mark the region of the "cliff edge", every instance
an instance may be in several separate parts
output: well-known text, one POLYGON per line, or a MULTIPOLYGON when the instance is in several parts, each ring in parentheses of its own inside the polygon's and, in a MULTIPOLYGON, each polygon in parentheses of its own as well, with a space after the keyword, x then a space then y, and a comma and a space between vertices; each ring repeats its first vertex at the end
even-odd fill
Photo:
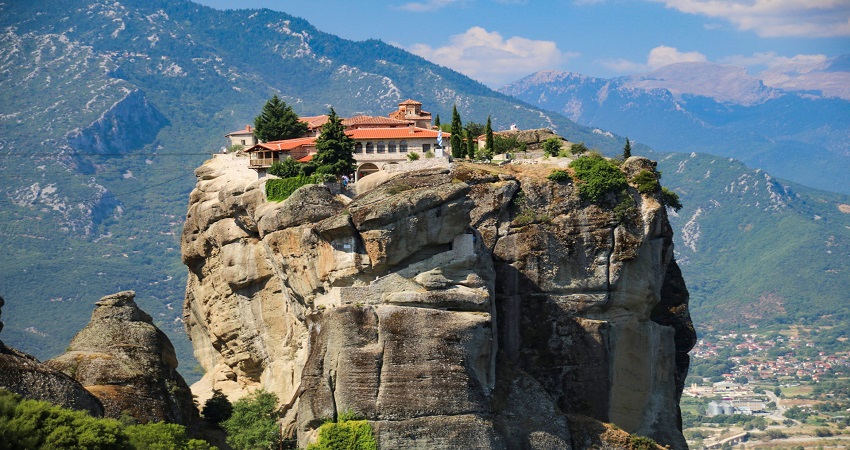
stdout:
MULTIPOLYGON (((214 387, 235 398, 259 387, 277 393, 284 403, 284 424, 302 445, 314 439, 317 426, 350 409, 371 422, 380 448, 585 448, 588 431, 584 419, 613 423, 630 433, 648 436, 674 448, 687 448, 681 430, 678 403, 695 335, 687 309, 688 293, 673 257, 672 231, 664 208, 653 194, 642 195, 632 186, 627 193, 635 200, 634 213, 623 221, 610 202, 590 203, 580 200, 574 183, 549 181, 546 176, 554 168, 542 164, 500 167, 466 164, 393 174, 352 200, 321 185, 305 186, 281 203, 265 202, 262 183, 240 158, 227 155, 214 158, 195 171, 199 181, 192 193, 182 237, 183 260, 189 270, 183 316, 198 359, 208 373, 192 389, 202 403, 214 387)), ((627 175, 654 168, 653 161, 632 157, 620 167, 627 175)))

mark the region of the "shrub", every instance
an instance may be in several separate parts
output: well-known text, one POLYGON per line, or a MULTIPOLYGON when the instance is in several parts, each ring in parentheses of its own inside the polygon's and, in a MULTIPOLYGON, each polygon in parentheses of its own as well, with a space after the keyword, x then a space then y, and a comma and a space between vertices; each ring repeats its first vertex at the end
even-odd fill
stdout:
POLYGON ((543 149, 545 154, 551 156, 559 156, 562 144, 562 140, 556 137, 552 137, 543 142, 543 149))
POLYGON ((556 169, 550 173, 547 177, 549 180, 557 182, 568 182, 572 180, 572 179, 568 172, 564 170, 558 170, 556 169))
POLYGON ((407 159, 410 161, 415 161, 420 159, 420 155, 416 152, 411 152, 407 154, 407 159))
POLYGON ((278 399, 276 395, 263 390, 259 390, 233 403, 233 412, 230 418, 221 423, 222 428, 227 432, 226 442, 237 450, 257 450, 274 448, 281 441, 280 429, 278 425, 278 399))
POLYGON ((282 161, 277 161, 273 163, 269 169, 269 174, 284 178, 295 177, 302 174, 302 164, 291 158, 287 158, 282 161))
POLYGON ((579 142, 581 143, 576 143, 571 146, 570 150, 571 154, 576 155, 580 155, 587 152, 589 150, 588 149, 583 142, 579 142))
POLYGON ((658 444, 650 438, 642 436, 632 436, 629 448, 632 450, 653 450, 658 448, 658 444))
POLYGON ((309 176, 300 175, 295 177, 277 179, 268 179, 265 186, 266 198, 270 201, 280 202, 286 199, 299 188, 308 184, 315 184, 325 182, 335 181, 336 177, 330 174, 319 173, 309 176))
POLYGON ((377 450, 377 443, 374 438, 372 428, 368 421, 364 420, 358 420, 357 415, 350 412, 340 414, 337 422, 327 422, 320 427, 317 442, 307 446, 306 450, 338 450, 342 449, 351 450, 377 450))
POLYGON ((202 411, 204 417, 217 424, 228 419, 231 415, 233 410, 233 406, 227 397, 218 389, 214 389, 212 397, 205 402, 202 411))
POLYGON ((434 152, 430 150, 429 150, 425 152, 424 155, 426 159, 434 158, 435 156, 434 152))
POLYGON ((607 193, 625 190, 628 184, 624 175, 617 166, 600 156, 593 155, 576 159, 570 163, 569 167, 575 171, 575 175, 578 181, 577 184, 580 197, 584 200, 594 202, 598 202, 602 200, 607 193))
POLYGON ((636 184, 638 191, 642 194, 649 194, 657 191, 660 187, 657 176, 653 172, 646 170, 642 170, 631 179, 632 183, 636 184))
POLYGON ((636 203, 633 197, 629 194, 627 190, 623 190, 620 194, 620 200, 615 207, 613 212, 618 223, 622 223, 624 224, 631 221, 635 221, 639 216, 639 211, 636 203))
POLYGON ((675 210, 675 211, 679 211, 683 206, 680 202, 678 194, 672 191, 665 187, 662 187, 660 196, 661 204, 671 208, 675 210))

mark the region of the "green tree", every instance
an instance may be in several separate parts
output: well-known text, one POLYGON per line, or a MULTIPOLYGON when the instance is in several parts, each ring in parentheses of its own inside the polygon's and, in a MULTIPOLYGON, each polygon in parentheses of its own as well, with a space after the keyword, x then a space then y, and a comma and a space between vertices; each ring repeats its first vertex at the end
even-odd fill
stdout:
POLYGON ((625 160, 631 157, 631 146, 630 142, 628 138, 626 138, 625 147, 624 145, 623 154, 623 160, 625 160))
POLYGON ((302 164, 290 157, 280 161, 275 161, 269 169, 269 174, 284 178, 294 177, 300 175, 302 172, 302 164))
POLYGON ((476 154, 475 150, 477 146, 476 144, 477 142, 475 138, 469 133, 467 133, 466 146, 467 146, 466 150, 466 154, 472 159, 476 154))
POLYGON ((587 201, 596 202, 603 200, 606 194, 613 192, 619 192, 625 189, 628 185, 627 181, 624 175, 617 166, 598 154, 585 157, 579 158, 571 162, 569 166, 575 171, 575 176, 578 181, 577 185, 579 194, 582 199, 587 201))
POLYGON ((134 425, 126 428, 126 433, 129 438, 131 446, 137 450, 208 450, 212 448, 207 442, 195 439, 190 439, 187 434, 185 427, 181 425, 159 422, 140 425, 134 425))
POLYGON ((440 117, 438 113, 435 117, 434 124, 435 127, 439 129, 441 125, 440 121, 440 117))
POLYGON ((231 417, 233 406, 227 397, 218 389, 214 389, 212 397, 205 401, 202 411, 204 417, 217 424, 231 417))
POLYGON ((572 144, 572 145, 570 149, 571 154, 576 155, 580 155, 587 152, 589 150, 583 142, 578 142, 580 143, 572 144))
POLYGON ((469 121, 463 126, 466 131, 468 136, 470 136, 476 139, 481 135, 485 134, 485 125, 477 122, 469 121))
POLYGON ((317 152, 311 162, 316 168, 316 173, 340 176, 352 173, 355 169, 356 163, 353 155, 355 143, 353 139, 345 134, 345 128, 332 107, 328 121, 322 127, 321 132, 316 141, 317 152))
POLYGON ((258 139, 263 142, 295 138, 304 135, 307 131, 307 124, 300 121, 297 114, 293 111, 291 107, 274 95, 272 99, 268 100, 262 109, 260 115, 255 118, 254 122, 255 128, 254 132, 258 139))
POLYGON ((557 137, 552 137, 543 142, 543 146, 544 154, 555 157, 559 155, 561 148, 562 144, 562 140, 557 137))
POLYGON ((222 428, 227 432, 227 443, 237 450, 269 450, 275 448, 281 440, 280 429, 278 425, 278 399, 276 395, 263 390, 259 390, 233 403, 233 412, 230 418, 221 423, 222 428))
POLYGON ((486 121, 485 131, 486 141, 485 148, 490 155, 495 154, 495 145, 492 127, 491 122, 491 118, 488 114, 487 123, 486 121))
POLYGON ((451 133, 450 144, 453 158, 461 158, 465 156, 465 148, 463 147, 462 136, 462 123, 456 105, 453 107, 451 127, 451 133))

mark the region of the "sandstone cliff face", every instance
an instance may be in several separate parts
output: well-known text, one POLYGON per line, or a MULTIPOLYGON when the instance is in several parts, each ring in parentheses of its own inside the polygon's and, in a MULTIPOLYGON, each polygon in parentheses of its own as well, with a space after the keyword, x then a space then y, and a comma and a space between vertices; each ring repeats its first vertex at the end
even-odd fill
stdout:
MULTIPOLYGON (((0 388, 16 393, 28 399, 46 401, 67 408, 87 411, 94 416, 103 416, 104 409, 99 400, 73 379, 60 371, 40 362, 32 356, 6 346, 0 340, 0 388)), ((0 309, 4 304, 4 300, 0 296, 0 309)), ((0 321, 0 332, 4 326, 0 321)))
MULTIPOLYGON (((183 259, 190 270, 183 315, 198 358, 208 374, 193 388, 202 401, 214 387, 234 398, 261 387, 278 394, 285 405, 285 423, 304 445, 323 421, 349 409, 372 421, 381 448, 583 448, 589 433, 569 417, 589 417, 679 448, 687 448, 679 427, 678 400, 695 336, 687 311, 687 291, 672 255, 672 232, 658 200, 631 189, 639 210, 635 220, 619 225, 611 209, 581 202, 572 184, 550 182, 542 165, 506 169, 462 164, 440 169, 400 173, 351 200, 320 186, 304 187, 280 204, 264 202, 261 183, 239 158, 220 156, 199 167, 182 238, 183 259)), ((632 157, 622 169, 630 173, 655 168, 651 161, 632 157)))
POLYGON ((136 306, 134 291, 124 291, 101 298, 93 312, 91 322, 73 338, 66 353, 46 362, 51 366, 73 377, 103 403, 106 417, 118 418, 123 414, 128 414, 142 423, 163 421, 193 427, 199 419, 188 387, 177 371, 177 359, 172 344, 165 334, 154 325, 150 316, 136 306))

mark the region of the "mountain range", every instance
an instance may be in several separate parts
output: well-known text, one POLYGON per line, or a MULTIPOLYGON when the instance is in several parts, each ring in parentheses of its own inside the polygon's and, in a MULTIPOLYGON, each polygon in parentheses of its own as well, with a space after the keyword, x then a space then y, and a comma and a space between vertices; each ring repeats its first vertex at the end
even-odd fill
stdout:
POLYGON ((678 63, 666 66, 646 74, 610 79, 595 78, 567 72, 546 71, 533 74, 504 87, 500 91, 545 109, 558 112, 581 124, 596 127, 629 137, 660 151, 701 152, 733 157, 751 166, 766 170, 776 176, 821 189, 850 193, 847 174, 850 169, 850 109, 850 73, 847 69, 848 55, 808 67, 778 68, 760 74, 764 79, 752 76, 740 67, 703 62, 678 63))
MULTIPOLYGON (((808 142, 803 150, 793 140, 769 142, 735 157, 750 163, 778 148, 785 152, 798 169, 781 177, 822 170, 823 179, 842 166, 830 157, 841 152, 839 138, 844 100, 786 94, 748 106, 681 94, 609 85, 607 98, 656 98, 655 109, 669 114, 639 121, 615 114, 627 128, 573 123, 598 101, 583 103, 578 116, 548 104, 543 108, 490 89, 462 75, 380 41, 352 42, 318 30, 302 19, 269 10, 218 11, 183 0, 75 1, 71 0, 0 3, 0 178, 0 243, 8 255, 0 263, 0 293, 6 300, 4 342, 44 359, 60 354, 72 335, 86 324, 93 300, 125 288, 137 291, 136 301, 172 339, 188 380, 198 377, 181 319, 187 269, 180 262, 179 237, 196 168, 225 143, 222 135, 250 124, 266 100, 276 93, 301 115, 323 114, 332 105, 340 115, 385 114, 409 97, 422 102, 425 109, 448 120, 455 104, 465 121, 483 122, 491 115, 495 129, 548 127, 575 143, 581 141, 611 156, 620 154, 626 135, 648 145, 653 135, 677 134, 680 146, 655 148, 685 153, 660 153, 638 143, 632 151, 659 160, 664 184, 680 193, 685 208, 672 218, 680 261, 691 290, 696 324, 708 324, 725 311, 753 303, 782 306, 751 320, 766 324, 784 320, 832 321, 850 319, 850 308, 842 302, 850 288, 850 198, 846 195, 820 191, 774 177, 774 167, 756 171, 733 159, 723 148, 691 154, 702 139, 749 141, 732 132, 720 138, 710 131, 689 135, 697 118, 666 109, 676 103, 705 114, 749 110, 748 124, 767 123, 765 130, 778 129, 802 107, 819 113, 826 107, 838 119, 826 126, 814 119, 785 131, 794 138, 808 142)), ((599 94, 603 81, 569 74, 584 81, 579 91, 599 94)))

